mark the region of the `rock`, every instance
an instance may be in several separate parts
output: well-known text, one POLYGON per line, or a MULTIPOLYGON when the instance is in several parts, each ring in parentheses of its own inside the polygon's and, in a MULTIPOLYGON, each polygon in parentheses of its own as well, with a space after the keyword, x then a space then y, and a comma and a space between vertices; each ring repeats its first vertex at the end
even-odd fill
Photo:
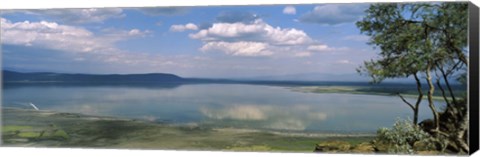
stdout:
POLYGON ((417 154, 420 155, 438 155, 443 154, 437 151, 417 151, 417 154))
POLYGON ((322 142, 316 145, 314 152, 347 152, 349 151, 351 146, 350 145, 349 143, 341 141, 325 141, 327 142, 322 142))
POLYGON ((367 142, 363 142, 365 143, 361 143, 357 145, 353 148, 352 148, 351 152, 356 153, 374 153, 375 151, 375 150, 372 144, 371 144, 367 142))
POLYGON ((413 145, 413 149, 416 151, 429 151, 435 149, 432 143, 430 143, 422 141, 416 141, 413 145))
POLYGON ((372 145, 374 149, 375 152, 385 153, 389 151, 388 150, 390 146, 384 142, 379 142, 381 141, 374 140, 373 143, 373 145, 372 145))

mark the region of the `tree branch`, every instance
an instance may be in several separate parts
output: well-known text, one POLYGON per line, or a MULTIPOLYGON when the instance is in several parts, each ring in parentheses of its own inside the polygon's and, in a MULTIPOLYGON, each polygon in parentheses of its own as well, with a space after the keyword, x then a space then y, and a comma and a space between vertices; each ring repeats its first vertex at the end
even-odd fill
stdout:
POLYGON ((415 111, 415 107, 409 102, 399 93, 396 94, 402 99, 403 103, 404 102, 413 110, 415 111))

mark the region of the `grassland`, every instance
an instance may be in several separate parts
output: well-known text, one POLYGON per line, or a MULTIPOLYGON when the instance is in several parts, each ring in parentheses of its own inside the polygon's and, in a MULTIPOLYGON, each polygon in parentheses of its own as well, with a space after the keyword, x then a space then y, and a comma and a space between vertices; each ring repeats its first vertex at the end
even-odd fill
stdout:
POLYGON ((328 141, 344 141, 354 145, 370 141, 372 140, 373 136, 340 135, 309 135, 259 131, 260 130, 246 130, 231 128, 210 128, 194 125, 174 125, 150 122, 138 120, 109 117, 90 116, 78 114, 8 108, 2 108, 3 121, 2 132, 2 139, 3 145, 10 146, 63 147, 113 148, 181 150, 206 150, 239 151, 263 151, 286 152, 313 152, 317 143, 328 141))

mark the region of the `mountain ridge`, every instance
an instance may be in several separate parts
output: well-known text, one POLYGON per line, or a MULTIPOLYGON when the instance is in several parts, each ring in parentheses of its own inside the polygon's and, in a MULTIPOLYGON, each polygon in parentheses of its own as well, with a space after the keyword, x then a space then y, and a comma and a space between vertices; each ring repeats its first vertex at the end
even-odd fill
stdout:
POLYGON ((180 82, 185 79, 174 74, 160 73, 132 74, 90 74, 68 73, 40 72, 30 72, 26 73, 22 72, 18 72, 7 70, 2 71, 3 82, 180 82))

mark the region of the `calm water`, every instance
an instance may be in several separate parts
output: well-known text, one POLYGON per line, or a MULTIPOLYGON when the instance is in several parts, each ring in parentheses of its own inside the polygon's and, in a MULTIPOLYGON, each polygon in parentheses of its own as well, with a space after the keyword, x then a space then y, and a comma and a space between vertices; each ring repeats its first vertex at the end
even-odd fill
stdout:
MULTIPOLYGON (((342 94, 320 94, 295 92, 283 87, 252 85, 213 84, 196 84, 198 85, 164 86, 6 86, 3 90, 3 106, 28 108, 27 103, 31 102, 43 110, 49 110, 80 113, 91 115, 99 115, 123 117, 182 124, 195 124, 219 127, 229 127, 253 129, 264 129, 313 132, 338 132, 342 133, 355 132, 375 132, 378 127, 390 127, 397 117, 406 118, 411 116, 412 112, 398 97, 366 95, 342 94)), ((425 103, 420 110, 420 119, 430 118, 431 114, 425 103)))

